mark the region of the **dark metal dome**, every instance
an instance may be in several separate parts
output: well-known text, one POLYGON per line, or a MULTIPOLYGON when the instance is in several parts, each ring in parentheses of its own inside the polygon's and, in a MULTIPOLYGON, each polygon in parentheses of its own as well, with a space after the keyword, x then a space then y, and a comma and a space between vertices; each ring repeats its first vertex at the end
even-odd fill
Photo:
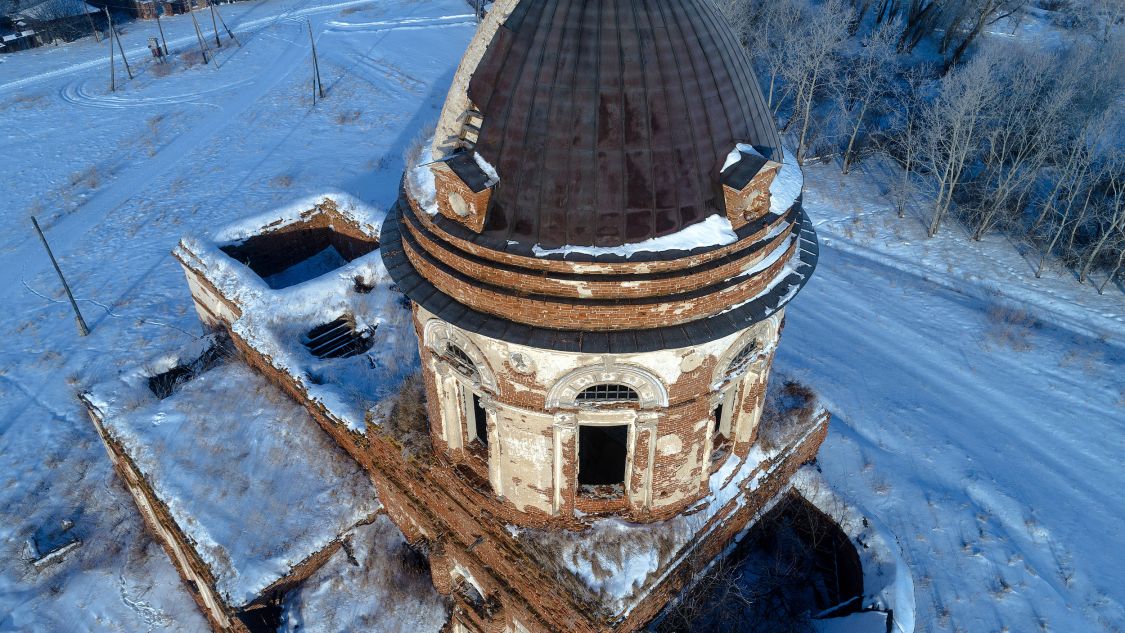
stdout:
POLYGON ((522 0, 495 34, 469 83, 468 97, 484 117, 475 150, 497 168, 500 178, 491 199, 481 239, 493 243, 511 240, 527 246, 618 246, 670 234, 724 211, 718 176, 725 158, 738 142, 780 149, 780 139, 743 48, 707 0, 522 0))

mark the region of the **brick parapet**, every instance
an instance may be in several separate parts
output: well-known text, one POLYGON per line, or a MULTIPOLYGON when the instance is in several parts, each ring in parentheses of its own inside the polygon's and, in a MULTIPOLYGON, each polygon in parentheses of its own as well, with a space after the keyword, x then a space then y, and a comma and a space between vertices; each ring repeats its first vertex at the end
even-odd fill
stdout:
POLYGON ((521 268, 567 274, 609 275, 655 273, 670 272, 698 267, 746 249, 750 245, 762 239, 771 229, 773 222, 764 223, 760 228, 732 243, 703 252, 665 260, 633 261, 605 261, 587 262, 546 257, 533 257, 487 248, 457 236, 443 229, 432 216, 426 213, 403 185, 400 189, 400 199, 405 200, 412 214, 430 234, 458 249, 474 256, 521 268))
MULTIPOLYGON (((623 299, 660 297, 699 290, 737 276, 766 258, 775 247, 791 235, 796 225, 792 216, 780 216, 763 228, 761 239, 753 241, 754 247, 732 253, 727 261, 708 266, 686 268, 674 274, 654 274, 635 272, 630 275, 616 275, 566 274, 534 269, 518 268, 479 258, 466 256, 465 252, 437 240, 410 214, 403 214, 400 221, 411 234, 413 239, 430 257, 443 263, 460 274, 521 295, 529 294, 582 299, 623 299)), ((636 270, 644 270, 646 264, 635 264, 636 270)))
POLYGON ((580 323, 586 331, 619 331, 648 329, 686 323, 715 314, 751 299, 765 290, 795 254, 799 240, 792 236, 784 254, 763 271, 716 291, 680 299, 668 297, 650 303, 610 301, 602 302, 553 300, 541 297, 524 297, 462 278, 415 247, 404 235, 403 249, 414 268, 440 291, 462 304, 480 312, 524 324, 552 329, 569 329, 580 323))

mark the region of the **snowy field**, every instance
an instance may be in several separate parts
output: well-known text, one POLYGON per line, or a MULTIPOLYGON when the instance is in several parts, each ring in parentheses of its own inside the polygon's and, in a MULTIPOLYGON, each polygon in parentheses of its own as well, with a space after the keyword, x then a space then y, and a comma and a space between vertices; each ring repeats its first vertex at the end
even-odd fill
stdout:
MULTIPOLYGON (((0 57, 0 187, 6 231, 0 234, 0 334, 0 548, 0 631, 200 631, 207 627, 161 549, 146 536, 132 501, 116 478, 75 393, 153 355, 182 346, 201 333, 182 274, 169 253, 183 233, 200 233, 322 191, 340 190, 382 209, 394 201, 407 145, 436 117, 457 62, 475 27, 464 0, 320 2, 313 0, 274 0, 221 6, 244 46, 223 45, 215 64, 201 65, 177 54, 171 68, 155 69, 145 45, 156 24, 129 22, 122 38, 137 78, 109 94, 107 47, 87 41, 0 57), (62 562, 38 572, 23 560, 27 537, 68 519, 84 544, 62 562), (32 213, 40 219, 91 327, 90 337, 78 338, 69 307, 29 222, 32 213), (328 97, 313 108, 307 18, 311 22, 328 97)), ((971 244, 953 232, 926 242, 916 214, 898 220, 883 194, 888 176, 872 163, 843 179, 832 164, 808 169, 806 207, 822 235, 818 274, 791 307, 777 368, 804 378, 821 392, 836 417, 820 457, 826 479, 847 500, 894 531, 914 574, 919 631, 1115 631, 1125 626, 1125 548, 1120 545, 1125 505, 1125 301, 1115 288, 1102 297, 1059 272, 1037 283, 1027 262, 1003 239, 971 244)), ((181 53, 196 45, 190 18, 164 20, 170 47, 181 53)), ((293 598, 313 606, 312 594, 293 598)))

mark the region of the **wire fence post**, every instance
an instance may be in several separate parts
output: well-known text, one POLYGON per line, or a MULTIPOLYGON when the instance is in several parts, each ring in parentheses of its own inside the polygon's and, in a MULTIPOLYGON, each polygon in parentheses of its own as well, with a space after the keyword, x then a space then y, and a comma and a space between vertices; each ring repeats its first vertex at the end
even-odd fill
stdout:
POLYGON ((220 23, 222 24, 230 39, 235 42, 238 47, 242 47, 240 42, 226 23, 217 7, 213 4, 211 4, 212 9, 218 17, 220 23))
POLYGON ((86 323, 83 318, 69 286, 55 258, 42 230, 35 217, 31 217, 35 229, 44 247, 63 286, 72 308, 75 314, 78 330, 80 336, 85 336, 89 334, 89 330, 86 323))
POLYGON ((213 0, 207 4, 209 6, 212 19, 214 36, 217 48, 221 48, 221 43, 218 32, 217 27, 214 5, 213 0))
POLYGON ((209 63, 206 44, 197 20, 193 10, 189 10, 193 23, 199 45, 203 56, 203 60, 205 64, 209 63))
POLYGON ((110 43, 112 49, 113 41, 116 41, 120 53, 123 59, 124 64, 127 70, 127 73, 130 79, 134 79, 124 51, 123 46, 117 33, 107 8, 106 9, 106 14, 110 31, 111 42, 110 43))
MULTIPOLYGON (((111 92, 115 92, 115 83, 114 42, 111 34, 109 38, 110 68, 110 88, 111 92)), ((105 13, 108 21, 111 23, 109 15, 108 8, 104 8, 105 13)))
POLYGON ((162 6, 158 3, 155 3, 155 15, 164 51, 164 56, 168 58, 169 52, 160 20, 160 14, 162 10, 162 6))
MULTIPOLYGON (((325 95, 319 72, 319 68, 317 54, 311 24, 311 20, 307 20, 308 29, 311 43, 314 74, 313 81, 314 91, 319 93, 320 98, 323 99, 325 95)), ((314 93, 314 106, 316 98, 314 93)))

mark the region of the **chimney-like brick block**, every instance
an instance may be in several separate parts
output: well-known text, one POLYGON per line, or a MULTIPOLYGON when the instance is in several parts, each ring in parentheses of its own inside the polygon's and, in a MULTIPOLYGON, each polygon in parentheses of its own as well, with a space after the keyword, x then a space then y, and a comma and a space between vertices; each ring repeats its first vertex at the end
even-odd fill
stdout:
POLYGON ((726 184, 722 186, 728 218, 736 230, 750 222, 760 218, 768 212, 770 207, 770 193, 769 189, 781 166, 778 162, 768 161, 761 169, 740 191, 726 184))
POLYGON ((436 200, 439 211, 442 215, 463 225, 476 233, 480 233, 483 228, 493 187, 487 187, 478 192, 474 192, 445 162, 437 162, 430 166, 435 178, 436 192, 436 200))

